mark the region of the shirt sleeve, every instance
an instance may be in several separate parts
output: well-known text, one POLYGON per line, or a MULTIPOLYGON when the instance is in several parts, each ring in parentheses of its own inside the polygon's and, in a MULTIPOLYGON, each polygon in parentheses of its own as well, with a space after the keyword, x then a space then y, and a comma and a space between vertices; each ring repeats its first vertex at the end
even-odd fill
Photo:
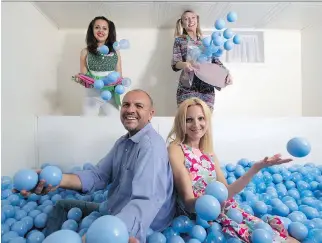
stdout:
POLYGON ((140 151, 136 163, 137 165, 134 174, 132 185, 132 197, 128 204, 122 209, 120 213, 115 216, 119 217, 126 224, 129 231, 130 236, 136 237, 141 242, 145 242, 146 233, 151 224, 166 200, 168 196, 167 191, 169 180, 167 180, 169 171, 167 168, 168 162, 167 156, 162 154, 158 151, 154 151, 155 146, 149 141, 140 151))
POLYGON ((176 71, 180 71, 180 69, 176 68, 176 64, 183 61, 181 50, 181 45, 180 40, 179 38, 175 38, 174 44, 173 47, 173 51, 171 64, 173 71, 178 72, 176 71))
POLYGON ((82 186, 82 192, 85 193, 91 193, 98 190, 104 189, 109 182, 110 182, 111 176, 112 171, 113 159, 117 146, 117 142, 116 142, 112 149, 109 152, 105 157, 101 159, 97 165, 93 168, 89 170, 78 171, 74 173, 78 176, 81 182, 82 186))

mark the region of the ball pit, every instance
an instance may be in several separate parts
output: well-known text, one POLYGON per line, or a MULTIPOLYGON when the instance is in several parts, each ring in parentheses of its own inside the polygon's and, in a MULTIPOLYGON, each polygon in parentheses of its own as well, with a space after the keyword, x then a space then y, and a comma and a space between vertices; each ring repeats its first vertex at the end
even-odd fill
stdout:
MULTIPOLYGON (((312 163, 290 165, 289 167, 283 166, 275 166, 263 169, 256 175, 243 191, 233 197, 245 211, 263 219, 269 215, 279 216, 291 236, 302 242, 316 243, 321 241, 322 229, 322 166, 312 163)), ((104 216, 98 212, 94 212, 84 218, 79 208, 72 208, 68 213, 68 218, 57 233, 45 238, 44 232, 49 213, 57 201, 62 199, 92 201, 100 203, 107 200, 108 187, 104 190, 97 191, 89 195, 83 195, 71 190, 59 189, 46 195, 31 194, 28 198, 24 198, 19 194, 12 191, 14 179, 3 175, 1 179, 2 197, 2 209, 1 213, 2 231, 2 243, 17 243, 21 242, 36 243, 41 242, 50 243, 62 237, 68 237, 70 243, 80 242, 82 236, 91 228, 91 232, 96 232, 95 224, 100 225, 97 219, 104 220, 104 216)), ((228 195, 221 183, 213 182, 208 187, 199 207, 201 213, 195 221, 183 215, 175 218, 170 226, 162 232, 155 232, 150 228, 147 233, 147 243, 156 243, 169 242, 173 243, 188 242, 192 243, 205 242, 242 242, 238 239, 232 238, 221 231, 221 225, 215 222, 210 226, 206 220, 212 220, 218 216, 221 202, 226 199, 228 195)), ((231 163, 221 167, 229 184, 233 182, 252 166, 253 162, 246 159, 241 159, 235 163, 231 163)), ((252 237, 253 243, 271 242, 272 228, 264 222, 255 226, 252 237)), ((123 224, 111 216, 107 221, 119 223, 114 226, 107 226, 106 232, 124 232, 120 240, 112 237, 111 233, 107 237, 102 231, 102 239, 111 239, 116 243, 124 242, 128 237, 123 224)), ((241 221, 240 215, 233 210, 226 214, 237 223, 241 221)), ((88 169, 92 166, 89 162, 78 168, 74 170, 88 169)), ((43 168, 49 167, 47 163, 43 168)), ((87 242, 91 243, 89 238, 87 242)))

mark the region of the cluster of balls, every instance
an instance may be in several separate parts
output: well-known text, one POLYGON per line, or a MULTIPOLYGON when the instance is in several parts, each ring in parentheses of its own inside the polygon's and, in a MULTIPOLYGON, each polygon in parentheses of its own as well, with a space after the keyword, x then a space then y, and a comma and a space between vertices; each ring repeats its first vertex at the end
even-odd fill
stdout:
MULTIPOLYGON (((20 170, 11 178, 7 176, 1 176, 1 224, 2 243, 54 243, 58 242, 81 243, 81 238, 86 232, 86 243, 127 243, 129 238, 128 230, 123 222, 115 216, 106 215, 105 204, 108 199, 108 187, 90 194, 81 194, 75 191, 60 188, 45 195, 31 194, 27 199, 12 191, 13 188, 20 190, 32 190, 41 178, 53 186, 59 185, 62 178, 62 170, 57 166, 44 163, 39 174, 31 170, 20 170), (67 219, 63 224, 60 230, 45 238, 45 233, 48 216, 56 202, 61 199, 78 200, 100 203, 99 211, 84 217, 82 211, 78 208, 73 208, 68 212, 67 219)), ((266 168, 257 173, 243 191, 234 197, 242 210, 264 220, 255 224, 251 234, 251 243, 271 243, 275 232, 265 220, 268 216, 273 215, 279 217, 291 236, 304 243, 320 243, 322 238, 322 165, 311 163, 292 165, 288 167, 280 165, 266 168)), ((240 239, 232 237, 222 231, 222 226, 216 222, 221 211, 221 203, 228 198, 228 190, 222 183, 214 181, 207 186, 204 195, 197 199, 195 206, 197 218, 193 220, 183 215, 175 218, 170 226, 160 233, 150 228, 147 233, 147 243, 188 243, 214 242, 239 243, 240 239), (212 226, 207 222, 213 221, 212 226)), ((243 175, 250 169, 254 162, 247 159, 241 159, 235 163, 228 163, 221 168, 229 185, 243 175)), ((287 149, 290 154, 297 157, 304 157, 310 152, 311 148, 308 142, 302 138, 293 138, 287 144, 287 149)), ((226 213, 229 218, 237 223, 241 223, 244 217, 239 210, 231 208, 226 213)), ((71 173, 80 170, 88 170, 94 168, 93 164, 87 163, 82 166, 78 166, 64 172, 71 173)))
MULTIPOLYGON (((230 28, 225 28, 226 24, 225 19, 217 19, 214 26, 216 30, 209 36, 203 38, 202 43, 203 44, 201 49, 192 49, 190 55, 192 58, 192 60, 195 60, 200 63, 208 62, 208 59, 214 56, 220 58, 225 50, 228 51, 232 50, 233 46, 241 43, 241 38, 239 34, 234 34, 230 28)), ((235 22, 237 19, 237 14, 234 12, 229 12, 226 17, 228 22, 235 22)))
MULTIPOLYGON (((110 73, 105 77, 94 81, 94 88, 101 91, 101 98, 106 101, 108 101, 112 98, 112 94, 110 90, 105 90, 104 87, 107 86, 116 84, 114 91, 115 93, 120 95, 124 93, 125 92, 125 88, 130 86, 131 84, 131 79, 127 78, 121 78, 121 76, 119 72, 114 71, 110 73)), ((120 50, 129 49, 130 45, 128 41, 129 40, 123 39, 119 41, 116 41, 113 45, 114 50, 116 51, 120 50)), ((98 52, 102 55, 108 55, 110 51, 108 47, 105 45, 98 47, 98 52)))

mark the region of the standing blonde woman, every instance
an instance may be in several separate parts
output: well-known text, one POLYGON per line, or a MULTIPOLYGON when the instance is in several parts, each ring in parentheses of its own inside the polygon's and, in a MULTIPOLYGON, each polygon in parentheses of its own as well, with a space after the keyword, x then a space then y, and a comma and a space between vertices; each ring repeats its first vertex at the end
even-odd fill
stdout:
MULTIPOLYGON (((202 32, 200 28, 200 18, 196 13, 190 10, 186 10, 182 15, 180 19, 176 22, 175 39, 173 49, 173 53, 171 65, 174 72, 181 71, 177 93, 177 104, 180 105, 185 100, 192 97, 197 97, 206 102, 210 109, 213 111, 215 99, 215 87, 199 79, 194 73, 195 64, 190 59, 188 56, 188 48, 202 47, 202 32)), ((212 57, 211 62, 223 67, 223 65, 218 58, 212 57)), ((227 84, 231 82, 229 74, 226 79, 227 84)), ((216 87, 217 91, 221 88, 216 87)))

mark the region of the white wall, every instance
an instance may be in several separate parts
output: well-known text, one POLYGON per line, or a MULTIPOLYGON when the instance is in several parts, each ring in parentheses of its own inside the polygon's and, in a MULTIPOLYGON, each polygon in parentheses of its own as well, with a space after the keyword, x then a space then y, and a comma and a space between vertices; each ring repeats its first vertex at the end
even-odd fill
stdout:
MULTIPOLYGON (((265 63, 259 64, 236 64, 230 63, 226 64, 231 70, 234 80, 234 84, 217 93, 216 108, 216 116, 251 116, 260 117, 291 116, 301 116, 301 104, 302 100, 301 85, 301 31, 285 31, 269 30, 264 32, 265 48, 265 63)), ((130 40, 131 48, 122 52, 123 68, 124 75, 130 77, 133 82, 132 88, 142 88, 150 92, 155 101, 158 116, 174 116, 176 109, 176 95, 177 81, 180 73, 173 72, 170 65, 173 43, 173 30, 163 29, 117 29, 118 39, 124 38, 130 40)), ((84 90, 77 84, 71 82, 70 77, 79 70, 79 57, 80 51, 85 45, 85 30, 62 30, 59 35, 62 42, 62 56, 59 71, 58 87, 60 95, 60 106, 64 115, 79 115, 81 111, 81 100, 84 90)))
POLYGON ((216 116, 225 116, 270 117, 293 116, 302 116, 301 112, 302 97, 301 90, 302 86, 301 79, 301 33, 298 31, 265 30, 264 35, 264 43, 265 63, 261 64, 235 64, 231 63, 225 64, 229 67, 234 78, 234 84, 226 88, 221 92, 217 92, 217 112, 216 116))
POLYGON ((316 25, 306 29, 302 30, 302 84, 302 95, 303 99, 302 108, 302 112, 304 116, 322 116, 322 70, 321 66, 322 62, 322 49, 321 44, 322 34, 322 30, 320 25, 316 25))
POLYGON ((1 166, 3 173, 7 173, 15 171, 20 168, 29 167, 34 164, 35 159, 34 146, 34 137, 35 115, 40 114, 53 114, 56 106, 56 93, 58 50, 58 44, 57 40, 58 29, 53 25, 30 3, 11 3, 5 2, 1 4, 2 6, 2 51, 1 55, 2 61, 2 73, 1 80, 2 90, 1 94, 2 104, 2 134, 2 147, 1 166))
MULTIPOLYGON (((311 153, 307 156, 303 158, 295 158, 291 165, 296 164, 304 164, 310 162, 321 165, 322 163, 322 156, 321 152, 322 148, 322 117, 311 118, 305 117, 241 118, 240 117, 228 118, 221 117, 217 119, 213 120, 213 126, 214 148, 217 155, 222 164, 231 163, 236 163, 239 159, 244 158, 252 160, 258 160, 270 155, 280 153, 285 157, 291 157, 286 150, 286 145, 289 140, 294 137, 303 137, 307 139, 311 145, 311 153)), ((43 163, 49 163, 59 165, 63 170, 68 170, 75 166, 81 166, 88 161, 95 164, 108 153, 118 138, 126 133, 118 118, 76 117, 77 116, 70 117, 66 116, 52 117, 39 117, 36 132, 36 141, 38 145, 36 150, 38 162, 37 160, 34 165, 38 167, 43 163)), ((152 125, 165 140, 173 124, 173 117, 154 117, 152 120, 152 125)))

